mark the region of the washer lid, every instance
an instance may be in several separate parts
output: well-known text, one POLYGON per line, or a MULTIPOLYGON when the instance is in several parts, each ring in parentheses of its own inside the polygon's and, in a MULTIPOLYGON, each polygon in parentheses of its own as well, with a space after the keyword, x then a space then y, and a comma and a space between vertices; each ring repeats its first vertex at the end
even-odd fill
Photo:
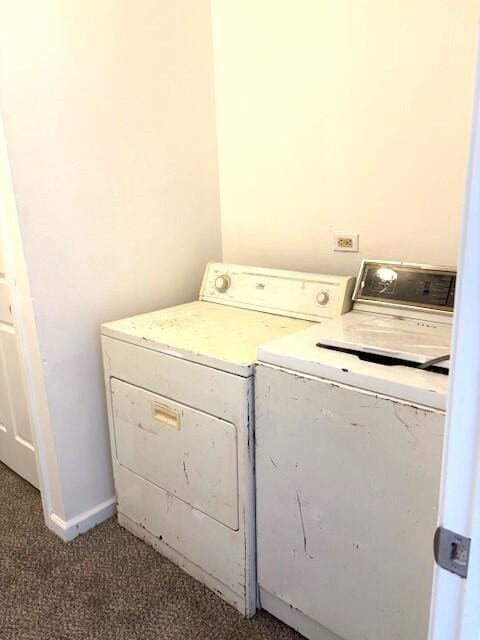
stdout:
POLYGON ((181 358, 242 376, 251 375, 258 347, 262 343, 282 337, 310 326, 311 322, 299 319, 275 315, 207 302, 198 301, 120 320, 102 325, 102 335, 111 337, 181 358))
MULTIPOLYGON (((448 385, 448 376, 442 373, 423 370, 401 363, 405 360, 418 362, 410 357, 413 344, 421 348, 423 361, 449 348, 449 340, 445 340, 444 327, 438 327, 438 339, 428 343, 426 336, 428 335, 427 327, 418 334, 413 329, 406 347, 401 345, 401 333, 396 333, 398 343, 394 341, 397 357, 391 360, 389 365, 363 360, 361 355, 366 352, 367 343, 360 343, 359 336, 365 337, 368 327, 366 323, 356 336, 360 349, 352 349, 355 353, 350 353, 317 346, 319 342, 337 342, 345 348, 356 346, 352 338, 348 343, 339 341, 339 322, 333 320, 321 326, 315 325, 291 335, 261 346, 258 352, 258 361, 351 386, 388 396, 439 409, 445 410, 448 385), (425 338, 421 345, 417 337, 425 338)), ((361 312, 352 312, 342 318, 348 320, 346 332, 357 316, 362 316, 360 323, 367 322, 369 314, 361 312)), ((381 325, 369 325, 378 343, 385 339, 381 325)), ((398 325, 393 324, 393 336, 398 330, 398 325)), ((385 353, 384 347, 378 350, 385 353)), ((375 313, 371 320, 378 317, 375 313)))
MULTIPOLYGON (((408 318, 392 317, 378 314, 354 311, 319 328, 318 337, 319 346, 323 345, 351 351, 381 355, 417 364, 425 363, 435 358, 445 356, 450 353, 451 334, 451 325, 442 323, 408 318)), ((440 367, 448 368, 448 360, 438 363, 440 367)))

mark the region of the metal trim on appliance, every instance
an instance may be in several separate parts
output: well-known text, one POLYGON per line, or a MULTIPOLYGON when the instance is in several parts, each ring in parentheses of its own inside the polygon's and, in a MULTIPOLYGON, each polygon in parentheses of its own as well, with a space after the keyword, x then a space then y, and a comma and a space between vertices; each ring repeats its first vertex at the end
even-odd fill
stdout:
MULTIPOLYGON (((357 302, 362 304, 378 306, 395 309, 404 309, 419 311, 425 311, 427 307, 415 305, 409 305, 398 303, 367 299, 359 297, 359 293, 362 285, 366 267, 373 264, 392 266, 411 267, 431 271, 448 272, 456 274, 456 268, 449 266, 444 266, 416 263, 400 261, 390 261, 371 259, 362 259, 361 265, 355 286, 352 298, 353 302, 357 302)), ((428 312, 444 316, 452 317, 453 311, 433 308, 428 308, 428 312)))

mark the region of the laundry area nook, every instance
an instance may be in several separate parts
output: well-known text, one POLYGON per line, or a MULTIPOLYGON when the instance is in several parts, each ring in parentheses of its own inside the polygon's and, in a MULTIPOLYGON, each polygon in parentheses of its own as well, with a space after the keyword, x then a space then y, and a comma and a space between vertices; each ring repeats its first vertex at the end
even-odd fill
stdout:
POLYGON ((0 4, 0 639, 10 640, 477 640, 480 636, 480 402, 480 334, 475 319, 480 315, 480 74, 478 1, 230 0, 23 0, 0 4))

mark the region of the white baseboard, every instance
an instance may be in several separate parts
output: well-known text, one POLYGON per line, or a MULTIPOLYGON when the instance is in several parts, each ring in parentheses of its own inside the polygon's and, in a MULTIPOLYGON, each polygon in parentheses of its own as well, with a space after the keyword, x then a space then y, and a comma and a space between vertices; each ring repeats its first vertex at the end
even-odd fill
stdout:
POLYGON ((105 501, 69 520, 65 521, 54 513, 50 514, 47 524, 52 531, 66 542, 71 541, 79 535, 84 533, 98 524, 112 516, 116 510, 116 499, 113 497, 105 501))

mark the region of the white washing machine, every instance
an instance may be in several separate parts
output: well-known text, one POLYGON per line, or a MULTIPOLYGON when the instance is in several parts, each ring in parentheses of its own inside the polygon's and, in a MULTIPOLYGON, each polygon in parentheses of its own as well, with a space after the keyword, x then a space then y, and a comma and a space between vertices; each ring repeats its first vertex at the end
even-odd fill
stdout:
POLYGON ((313 640, 427 640, 430 597, 434 563, 432 545, 436 526, 454 294, 456 277, 453 269, 366 260, 362 265, 354 295, 353 311, 324 325, 312 327, 260 347, 256 372, 256 457, 258 574, 260 605, 313 640))
POLYGON ((310 274, 215 263, 207 265, 199 301, 102 325, 102 342, 115 484, 117 493, 119 522, 216 592, 246 615, 254 614, 256 606, 253 410, 253 371, 258 345, 349 311, 355 278, 310 274))

